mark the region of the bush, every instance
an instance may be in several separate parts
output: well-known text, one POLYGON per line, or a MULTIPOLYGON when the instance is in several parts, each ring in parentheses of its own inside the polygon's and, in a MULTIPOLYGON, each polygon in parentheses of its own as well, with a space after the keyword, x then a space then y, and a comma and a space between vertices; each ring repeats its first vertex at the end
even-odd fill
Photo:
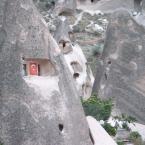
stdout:
POLYGON ((131 132, 129 136, 129 139, 132 141, 136 139, 141 138, 141 136, 138 132, 134 131, 135 132, 131 132))
POLYGON ((137 132, 135 131, 130 133, 130 138, 132 139, 136 139, 142 136, 137 132))
POLYGON ((135 145, 145 145, 145 141, 144 143, 141 136, 138 132, 131 132, 129 136, 130 141, 135 145))
POLYGON ((128 122, 128 123, 132 123, 138 120, 135 119, 137 118, 135 118, 131 116, 125 115, 127 114, 122 114, 122 120, 128 122))
POLYGON ((96 120, 107 120, 110 116, 112 109, 112 101, 111 99, 107 100, 101 100, 99 97, 98 99, 95 95, 91 97, 88 100, 84 101, 82 101, 82 106, 83 104, 84 111, 87 117, 88 116, 94 116, 92 117, 96 118, 96 120))
POLYGON ((123 122, 122 127, 122 128, 128 130, 126 131, 130 131, 130 129, 127 123, 128 122, 123 122))
POLYGON ((113 127, 108 123, 104 123, 103 128, 104 126, 104 128, 108 133, 109 135, 114 136, 116 135, 117 131, 115 127, 113 127))
POLYGON ((117 144, 120 145, 125 145, 124 142, 120 141, 118 141, 117 144))

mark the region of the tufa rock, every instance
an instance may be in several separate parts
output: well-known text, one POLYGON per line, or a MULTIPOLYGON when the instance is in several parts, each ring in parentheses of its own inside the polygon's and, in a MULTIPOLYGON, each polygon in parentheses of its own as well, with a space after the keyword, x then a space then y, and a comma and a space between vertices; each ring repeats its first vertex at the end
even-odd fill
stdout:
POLYGON ((111 97, 115 97, 116 104, 115 109, 122 113, 125 113, 136 118, 139 122, 145 123, 145 113, 144 115, 145 109, 144 105, 145 103, 145 91, 144 87, 145 79, 145 68, 143 67, 145 64, 145 58, 144 60, 145 50, 144 46, 145 40, 145 29, 141 26, 132 18, 128 12, 124 10, 120 10, 112 14, 108 28, 105 42, 105 46, 102 57, 103 65, 101 62, 100 68, 98 74, 96 78, 95 88, 98 88, 97 92, 101 96, 107 98, 111 97))
POLYGON ((68 69, 63 56, 60 51, 56 42, 47 29, 47 26, 44 20, 40 15, 31 0, 0 0, 0 83, 0 141, 5 145, 92 145, 91 141, 89 137, 89 131, 76 89, 73 79, 68 69), (38 68, 38 75, 32 75, 32 73, 36 73, 36 65, 38 68))
POLYGON ((54 10, 54 13, 57 15, 64 15, 62 16, 66 15, 65 16, 73 15, 75 11, 76 7, 76 0, 58 0, 56 3, 54 10))
POLYGON ((59 45, 59 46, 61 50, 64 55, 65 60, 72 75, 76 85, 78 93, 78 95, 84 99, 86 99, 90 97, 91 95, 94 78, 91 70, 83 53, 82 50, 78 44, 76 44, 74 34, 70 28, 67 21, 66 17, 62 16, 60 20, 60 23, 58 24, 56 32, 54 33, 54 37, 59 45))

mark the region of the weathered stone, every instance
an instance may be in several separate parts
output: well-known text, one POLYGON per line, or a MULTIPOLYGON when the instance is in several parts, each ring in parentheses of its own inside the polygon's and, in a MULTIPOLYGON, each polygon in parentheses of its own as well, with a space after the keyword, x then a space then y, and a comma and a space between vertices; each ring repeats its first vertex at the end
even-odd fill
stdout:
POLYGON ((143 0, 142 1, 142 9, 144 13, 145 11, 145 1, 143 0))
POLYGON ((57 1, 58 0, 33 0, 33 1, 38 8, 39 9, 42 11, 46 10, 50 10, 51 8, 51 10, 54 9, 55 5, 57 1))
POLYGON ((77 89, 79 96, 85 99, 89 98, 91 95, 94 78, 92 74, 91 70, 87 64, 87 61, 81 49, 78 44, 76 44, 75 40, 74 35, 68 24, 66 17, 62 17, 61 15, 61 19, 59 24, 58 24, 56 32, 54 33, 54 37, 59 45, 60 48, 63 54, 64 54, 65 60, 75 81, 77 89))
POLYGON ((89 132, 83 111, 76 89, 74 82, 56 42, 48 32, 46 23, 37 11, 31 0, 0 0, 0 50, 0 142, 4 143, 4 145, 90 145, 92 144, 89 137, 89 132), (53 64, 57 73, 53 76, 22 76, 23 59, 29 60, 30 59, 47 60, 53 64))
POLYGON ((59 22, 56 27, 57 27, 57 29, 54 34, 54 38, 56 39, 57 43, 58 43, 62 40, 67 42, 68 40, 70 43, 70 38, 69 33, 72 32, 72 31, 69 26, 66 18, 65 17, 61 17, 59 22))
MULTIPOLYGON (((132 11, 134 8, 134 0, 98 0, 100 1, 96 0, 77 0, 79 1, 77 6, 78 8, 87 10, 92 11, 97 11, 99 10, 104 13, 111 13, 118 9, 123 8, 127 9, 128 11, 132 11)), ((135 0, 137 1, 139 0, 135 0)))
POLYGON ((142 0, 134 0, 134 7, 136 12, 141 12, 142 6, 141 8, 141 4, 142 0))
POLYGON ((124 10, 120 10, 112 14, 108 28, 107 33, 102 59, 103 61, 103 67, 101 64, 98 75, 96 77, 96 83, 100 86, 95 86, 95 88, 100 88, 96 91, 98 91, 99 95, 106 98, 111 97, 115 97, 116 103, 116 108, 122 112, 132 116, 136 117, 140 122, 145 123, 145 106, 144 108, 145 100, 145 94, 144 85, 145 81, 144 79, 145 69, 143 66, 145 65, 145 61, 144 57, 145 53, 144 42, 145 34, 145 30, 142 26, 138 25, 128 12, 124 10))
POLYGON ((73 15, 75 11, 76 7, 76 0, 58 0, 56 3, 55 7, 54 12, 56 15, 67 15, 65 16, 69 15, 73 15))

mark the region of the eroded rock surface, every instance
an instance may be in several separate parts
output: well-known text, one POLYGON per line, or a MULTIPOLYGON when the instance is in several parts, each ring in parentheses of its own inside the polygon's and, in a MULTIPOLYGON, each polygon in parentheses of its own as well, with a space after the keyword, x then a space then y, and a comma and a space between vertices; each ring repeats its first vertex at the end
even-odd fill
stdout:
POLYGON ((144 80, 145 70, 143 66, 145 65, 144 55, 145 53, 144 43, 145 35, 145 31, 144 27, 138 24, 134 19, 128 12, 124 10, 120 10, 112 14, 109 25, 107 31, 105 46, 103 53, 102 60, 99 71, 101 70, 100 77, 98 74, 96 77, 99 87, 97 85, 99 95, 106 98, 111 97, 115 97, 116 103, 116 109, 121 111, 123 113, 136 117, 136 119, 145 124, 145 107, 144 109, 145 99, 144 80))
POLYGON ((64 55, 65 60, 72 75, 76 85, 79 96, 85 99, 89 98, 91 96, 93 84, 94 82, 94 78, 91 70, 84 55, 80 46, 76 42, 74 33, 69 25, 66 17, 62 16, 61 15, 59 24, 56 26, 57 28, 54 34, 54 37, 59 45, 61 51, 64 55))
POLYGON ((76 7, 76 0, 58 0, 56 3, 55 7, 54 12, 56 15, 73 15, 75 11, 76 7))
POLYGON ((40 15, 31 0, 1 0, 0 3, 0 83, 0 141, 5 145, 90 145, 92 144, 89 137, 89 132, 85 118, 76 89, 74 82, 63 56, 56 42, 52 37, 48 30, 47 26, 44 20, 40 15), (39 64, 40 72, 37 76, 30 75, 28 74, 37 73, 32 69, 38 62, 42 62, 43 65, 39 64), (33 66, 31 71, 28 73, 30 68, 26 66, 29 65, 33 66), (45 73, 49 67, 51 73, 45 73), (42 76, 41 68, 42 66, 44 71, 42 76))

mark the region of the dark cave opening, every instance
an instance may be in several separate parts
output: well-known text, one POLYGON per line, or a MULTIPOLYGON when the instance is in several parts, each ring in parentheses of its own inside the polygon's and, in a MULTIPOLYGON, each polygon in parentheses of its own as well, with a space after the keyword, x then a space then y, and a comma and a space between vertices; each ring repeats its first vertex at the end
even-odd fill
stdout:
POLYGON ((75 78, 75 79, 79 77, 79 73, 74 73, 73 78, 75 78))
POLYGON ((60 131, 62 132, 64 127, 63 124, 59 124, 58 126, 60 131))
POLYGON ((112 63, 110 59, 107 63, 110 65, 112 63))
POLYGON ((65 44, 67 43, 63 42, 63 48, 67 45, 65 44))
POLYGON ((109 79, 108 78, 108 76, 106 72, 104 75, 105 76, 105 80, 109 79))

